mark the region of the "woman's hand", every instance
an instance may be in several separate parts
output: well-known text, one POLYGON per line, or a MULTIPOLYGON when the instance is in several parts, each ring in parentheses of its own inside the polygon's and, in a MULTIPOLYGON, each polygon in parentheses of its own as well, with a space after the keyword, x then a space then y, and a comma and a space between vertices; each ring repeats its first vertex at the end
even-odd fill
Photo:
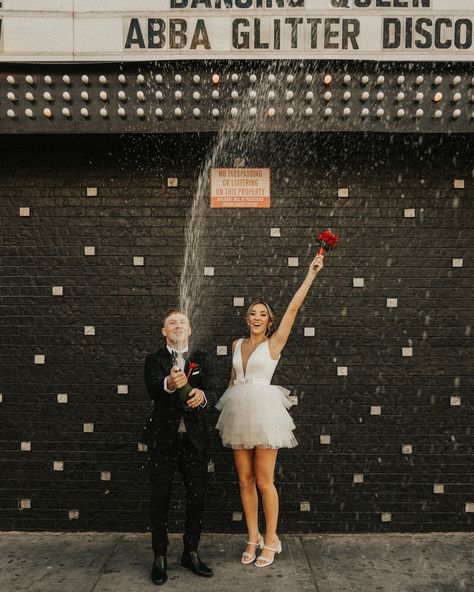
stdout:
POLYGON ((324 255, 316 255, 309 267, 309 271, 308 273, 313 277, 314 277, 320 272, 324 265, 324 255))

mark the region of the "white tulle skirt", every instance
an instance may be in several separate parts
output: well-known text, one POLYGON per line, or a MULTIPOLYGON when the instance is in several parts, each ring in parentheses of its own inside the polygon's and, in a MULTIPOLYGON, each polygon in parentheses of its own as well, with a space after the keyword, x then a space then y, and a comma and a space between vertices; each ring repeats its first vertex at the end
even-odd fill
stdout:
POLYGON ((282 448, 292 448, 298 444, 293 434, 295 425, 287 410, 293 405, 288 396, 290 391, 282 387, 262 382, 248 380, 231 386, 226 390, 215 406, 221 413, 215 428, 219 430, 223 445, 235 449, 252 449, 256 447, 277 449, 282 448))

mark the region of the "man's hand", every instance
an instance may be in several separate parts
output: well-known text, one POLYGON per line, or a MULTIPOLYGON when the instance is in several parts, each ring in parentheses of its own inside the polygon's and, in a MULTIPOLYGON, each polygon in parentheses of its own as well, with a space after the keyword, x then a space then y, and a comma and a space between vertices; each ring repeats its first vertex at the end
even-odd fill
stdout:
POLYGON ((172 390, 174 388, 181 388, 187 383, 187 379, 185 373, 175 366, 171 370, 170 375, 167 380, 168 389, 172 390))
POLYGON ((203 391, 197 388, 193 388, 188 395, 189 397, 187 404, 189 408, 195 408, 201 405, 205 402, 205 397, 203 391))

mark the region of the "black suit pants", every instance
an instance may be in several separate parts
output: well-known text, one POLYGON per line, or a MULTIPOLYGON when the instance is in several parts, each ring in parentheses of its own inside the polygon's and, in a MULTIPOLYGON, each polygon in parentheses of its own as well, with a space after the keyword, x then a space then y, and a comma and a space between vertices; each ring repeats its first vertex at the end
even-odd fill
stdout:
POLYGON ((169 451, 151 451, 148 462, 151 487, 151 519, 152 545, 155 556, 165 554, 169 542, 168 537, 168 515, 174 474, 177 468, 182 476, 185 488, 186 502, 185 529, 183 539, 185 549, 192 550, 197 550, 202 529, 207 473, 207 455, 205 451, 198 451, 185 434, 179 434, 177 442, 169 451))

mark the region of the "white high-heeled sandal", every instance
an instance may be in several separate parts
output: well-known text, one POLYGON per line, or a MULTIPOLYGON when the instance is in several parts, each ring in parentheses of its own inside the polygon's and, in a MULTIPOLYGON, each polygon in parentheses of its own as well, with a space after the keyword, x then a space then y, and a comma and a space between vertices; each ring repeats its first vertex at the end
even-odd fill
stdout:
POLYGON ((255 567, 260 568, 267 567, 273 563, 274 562, 275 554, 280 553, 282 552, 282 548, 281 541, 280 539, 276 548, 271 548, 267 546, 263 545, 263 549, 267 549, 275 553, 271 559, 264 557, 263 558, 261 555, 257 558, 257 562, 258 561, 264 562, 261 564, 255 563, 255 567))
MULTIPOLYGON (((256 558, 256 554, 250 553, 251 552, 244 551, 242 554, 241 558, 241 562, 243 565, 247 565, 253 562, 256 558)), ((258 543, 247 541, 246 542, 247 545, 255 545, 257 549, 258 548, 263 549, 264 545, 264 540, 262 536, 260 540, 258 543)))

